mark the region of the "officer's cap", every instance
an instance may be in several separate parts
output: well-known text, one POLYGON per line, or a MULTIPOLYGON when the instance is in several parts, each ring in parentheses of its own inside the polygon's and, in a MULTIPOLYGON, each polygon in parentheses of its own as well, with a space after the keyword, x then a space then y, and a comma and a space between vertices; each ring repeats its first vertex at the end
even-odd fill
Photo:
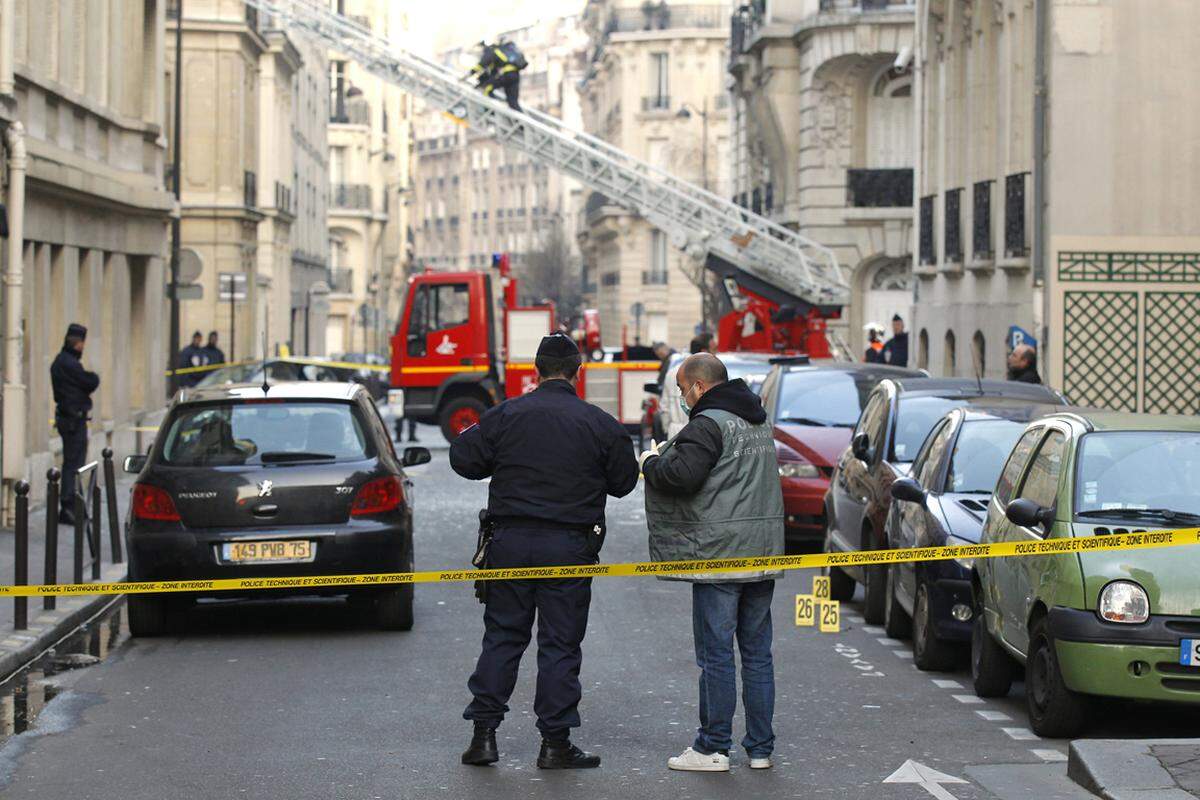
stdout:
POLYGON ((579 355, 580 351, 574 341, 568 336, 559 332, 543 337, 537 351, 537 357, 565 358, 579 355))
POLYGON ((77 337, 80 339, 86 339, 87 333, 87 328, 81 324, 75 323, 70 323, 67 330, 66 337, 77 337))

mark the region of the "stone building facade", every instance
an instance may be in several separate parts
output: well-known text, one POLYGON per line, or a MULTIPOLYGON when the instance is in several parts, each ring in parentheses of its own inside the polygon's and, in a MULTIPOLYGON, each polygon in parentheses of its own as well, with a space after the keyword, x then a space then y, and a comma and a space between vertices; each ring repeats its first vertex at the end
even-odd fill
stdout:
POLYGON ((1200 63, 1189 37, 1200 22, 1200 6, 1163 0, 1129 4, 1118 0, 965 2, 921 0, 918 7, 917 96, 921 105, 918 148, 919 244, 913 263, 918 275, 915 353, 935 373, 970 375, 978 355, 988 375, 1003 375, 1009 325, 1017 325, 1038 339, 1043 379, 1064 391, 1072 402, 1134 411, 1197 413, 1200 396, 1186 379, 1200 364, 1193 345, 1200 313, 1200 244, 1190 212, 1200 198, 1200 150, 1179 144, 1200 121, 1200 105, 1185 89, 1200 63))
MULTIPOLYGON (((411 202, 412 98, 394 85, 375 77, 343 55, 330 52, 329 196, 327 230, 330 250, 329 310, 324 335, 324 353, 365 352, 387 353, 390 333, 409 262, 409 209, 411 202)), ((344 13, 379 36, 403 46, 407 33, 407 20, 395 4, 381 0, 346 0, 338 5, 344 13)))
POLYGON ((888 324, 894 313, 909 318, 912 309, 911 240, 913 190, 913 75, 901 54, 913 50, 914 6, 904 0, 756 0, 739 8, 732 20, 728 69, 732 95, 732 200, 833 249, 852 287, 851 304, 829 328, 858 355, 864 348, 863 326, 870 323, 888 324))
MULTIPOLYGON (((588 0, 583 19, 590 41, 590 66, 580 88, 584 130, 642 160, 721 195, 730 194, 728 93, 725 88, 730 5, 723 1, 645 3, 640 0, 588 0)), ((665 341, 682 350, 702 324, 715 331, 716 320, 705 318, 698 281, 708 281, 703 265, 676 248, 669 235, 616 205, 600 193, 589 193, 584 206, 579 237, 584 260, 586 299, 599 310, 605 346, 665 341)))
POLYGON ((164 3, 159 0, 112 0, 108 2, 14 0, 0 9, 0 126, 5 138, 4 199, 9 230, 3 246, 3 443, 2 468, 6 500, 16 479, 31 480, 35 498, 45 492, 44 474, 62 448, 54 428, 48 368, 61 347, 67 323, 79 321, 90 328, 84 365, 102 375, 91 423, 93 457, 106 445, 130 453, 135 441, 134 428, 146 412, 161 407, 165 388, 164 263, 172 199, 164 187, 164 3))

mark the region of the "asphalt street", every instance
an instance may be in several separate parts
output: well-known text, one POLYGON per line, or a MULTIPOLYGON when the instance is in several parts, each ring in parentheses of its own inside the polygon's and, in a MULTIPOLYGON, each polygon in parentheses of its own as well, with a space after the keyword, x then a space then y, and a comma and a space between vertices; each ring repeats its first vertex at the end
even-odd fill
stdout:
MULTIPOLYGON (((153 799, 169 796, 212 798, 588 798, 830 797, 853 798, 1088 798, 1065 778, 1066 742, 1041 740, 1029 732, 1019 689, 1002 701, 980 701, 971 693, 969 675, 920 673, 913 666, 909 647, 862 623, 854 604, 845 609, 841 633, 822 633, 792 624, 794 594, 810 589, 812 573, 791 573, 777 585, 774 610, 778 740, 775 769, 751 772, 739 750, 731 774, 684 774, 668 772, 665 760, 692 742, 697 710, 688 585, 648 579, 597 579, 585 647, 583 720, 574 740, 605 758, 600 770, 544 773, 533 767, 539 743, 532 713, 534 650, 527 652, 511 715, 500 730, 501 763, 491 768, 463 768, 457 760, 471 733, 461 715, 482 632, 481 610, 467 585, 416 587, 416 627, 409 633, 379 633, 338 600, 216 603, 193 611, 185 634, 151 641, 117 637, 96 666, 28 679, 49 701, 25 730, 0 742, 0 792, 5 797, 153 799), (910 759, 960 781, 929 789, 918 784, 882 782, 910 759)), ((417 569, 467 567, 474 543, 476 511, 485 503, 486 485, 458 479, 449 469, 443 443, 430 465, 416 469, 417 569)), ((604 557, 608 562, 647 559, 642 490, 609 505, 610 531, 604 557)), ((1195 735, 1196 723, 1181 714, 1115 710, 1094 735, 1195 735)), ((12 686, 0 696, 0 712, 12 714, 12 686)), ((5 720, 0 731, 21 731, 5 720)))

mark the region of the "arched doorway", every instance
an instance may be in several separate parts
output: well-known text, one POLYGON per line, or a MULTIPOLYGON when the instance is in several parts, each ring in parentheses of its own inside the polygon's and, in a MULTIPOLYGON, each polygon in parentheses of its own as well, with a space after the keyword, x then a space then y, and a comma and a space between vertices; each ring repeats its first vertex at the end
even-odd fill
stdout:
POLYGON ((943 377, 956 377, 956 338, 953 330, 948 330, 945 335, 944 342, 943 365, 943 377))
POLYGON ((862 324, 878 323, 883 326, 890 336, 891 322, 894 315, 898 315, 907 322, 910 315, 912 296, 911 284, 912 278, 910 261, 905 258, 889 259, 885 258, 880 261, 870 274, 864 291, 862 324))

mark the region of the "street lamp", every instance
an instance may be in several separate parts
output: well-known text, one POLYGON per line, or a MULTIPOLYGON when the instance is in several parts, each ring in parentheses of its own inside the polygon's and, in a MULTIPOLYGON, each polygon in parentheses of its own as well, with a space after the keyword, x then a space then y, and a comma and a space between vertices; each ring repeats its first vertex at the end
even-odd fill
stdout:
POLYGON ((702 121, 702 186, 705 190, 709 190, 708 179, 708 161, 709 115, 707 95, 702 102, 702 109, 698 110, 689 103, 684 102, 677 113, 677 119, 688 120, 693 112, 698 114, 702 121))

